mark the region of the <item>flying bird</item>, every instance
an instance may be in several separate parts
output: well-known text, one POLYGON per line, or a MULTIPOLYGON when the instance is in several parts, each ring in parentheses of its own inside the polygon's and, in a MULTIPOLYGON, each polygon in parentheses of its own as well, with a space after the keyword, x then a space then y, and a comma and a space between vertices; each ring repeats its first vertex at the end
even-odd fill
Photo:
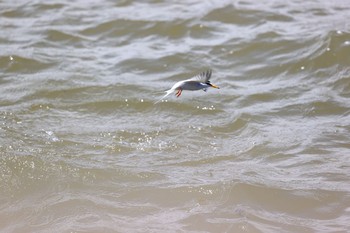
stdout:
POLYGON ((211 87, 219 89, 219 87, 213 84, 211 84, 210 80, 212 73, 211 69, 201 73, 191 78, 186 80, 180 81, 174 84, 171 89, 167 90, 165 95, 159 100, 155 102, 155 104, 159 102, 172 93, 176 92, 176 97, 180 96, 183 90, 188 90, 192 91, 199 90, 207 91, 207 88, 211 87))

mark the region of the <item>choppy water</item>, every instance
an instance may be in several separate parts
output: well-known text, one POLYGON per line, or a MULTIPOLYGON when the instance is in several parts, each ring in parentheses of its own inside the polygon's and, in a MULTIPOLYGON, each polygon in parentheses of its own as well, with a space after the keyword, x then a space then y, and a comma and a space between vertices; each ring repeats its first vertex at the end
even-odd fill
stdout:
POLYGON ((0 1, 0 232, 348 232, 350 227, 350 4, 346 1, 217 1, 31 1, 0 1), (209 68, 213 69, 212 82, 220 86, 220 90, 184 92, 180 98, 169 98, 167 102, 153 104, 176 82, 190 77, 209 68))

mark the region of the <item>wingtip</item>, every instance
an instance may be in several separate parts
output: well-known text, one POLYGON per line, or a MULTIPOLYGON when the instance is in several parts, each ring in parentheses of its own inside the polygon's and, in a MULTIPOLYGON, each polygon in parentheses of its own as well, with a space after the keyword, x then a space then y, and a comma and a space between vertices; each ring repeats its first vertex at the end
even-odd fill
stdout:
POLYGON ((208 69, 205 74, 205 76, 209 79, 210 78, 212 74, 212 70, 210 69, 208 69))

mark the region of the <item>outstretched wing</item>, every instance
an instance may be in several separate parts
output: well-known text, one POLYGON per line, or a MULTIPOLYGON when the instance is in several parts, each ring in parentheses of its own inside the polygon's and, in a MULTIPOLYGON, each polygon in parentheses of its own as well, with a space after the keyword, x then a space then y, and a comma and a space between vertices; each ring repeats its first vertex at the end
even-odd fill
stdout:
POLYGON ((190 79, 187 80, 190 81, 198 81, 204 83, 208 82, 211 77, 212 73, 212 71, 210 68, 209 70, 202 72, 199 74, 190 79))

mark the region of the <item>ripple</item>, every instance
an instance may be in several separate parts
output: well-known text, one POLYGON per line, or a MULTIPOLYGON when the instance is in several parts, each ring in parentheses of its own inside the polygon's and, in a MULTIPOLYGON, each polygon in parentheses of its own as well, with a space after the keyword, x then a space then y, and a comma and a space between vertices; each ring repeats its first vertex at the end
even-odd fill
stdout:
POLYGON ((49 63, 30 57, 26 57, 15 55, 12 55, 4 57, 0 57, 0 61, 2 65, 0 67, 2 69, 6 72, 9 73, 33 73, 51 68, 54 64, 53 63, 49 63))
POLYGON ((48 30, 46 40, 53 42, 65 42, 66 45, 73 46, 79 46, 78 44, 85 40, 84 39, 84 38, 80 36, 65 32, 57 30, 48 30))
POLYGON ((293 18, 287 15, 285 15, 260 11, 258 10, 246 9, 242 7, 236 7, 233 5, 227 5, 225 7, 213 10, 203 18, 206 20, 212 20, 217 21, 228 24, 234 24, 243 26, 248 25, 254 25, 262 23, 264 19, 268 21, 273 21, 288 22, 293 20, 293 18))
POLYGON ((350 38, 350 34, 345 32, 340 34, 334 31, 330 31, 324 40, 324 41, 327 46, 323 46, 317 51, 312 55, 310 61, 314 68, 327 68, 327 67, 343 65, 346 66, 350 63, 350 59, 346 56, 350 51, 350 46, 347 45, 346 41, 350 38))

